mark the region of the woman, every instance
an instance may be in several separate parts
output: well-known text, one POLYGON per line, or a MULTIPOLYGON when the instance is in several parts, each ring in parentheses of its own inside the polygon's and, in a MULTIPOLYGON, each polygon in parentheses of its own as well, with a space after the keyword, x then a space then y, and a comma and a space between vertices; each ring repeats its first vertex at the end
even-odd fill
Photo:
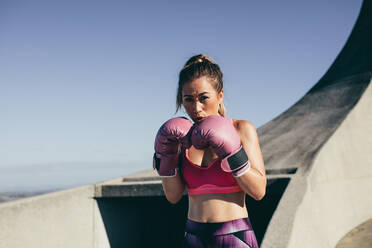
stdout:
POLYGON ((258 247, 257 241, 249 219, 245 203, 245 195, 247 194, 258 201, 264 197, 267 182, 263 160, 255 127, 250 122, 243 120, 236 120, 225 117, 225 108, 223 104, 224 92, 222 79, 223 75, 219 67, 210 57, 200 54, 190 58, 180 72, 177 96, 177 111, 183 106, 189 116, 193 120, 194 124, 187 119, 180 117, 170 119, 161 126, 155 140, 154 167, 162 178, 162 184, 167 200, 175 204, 180 200, 186 187, 188 188, 189 203, 188 219, 186 223, 185 238, 186 247, 258 247))

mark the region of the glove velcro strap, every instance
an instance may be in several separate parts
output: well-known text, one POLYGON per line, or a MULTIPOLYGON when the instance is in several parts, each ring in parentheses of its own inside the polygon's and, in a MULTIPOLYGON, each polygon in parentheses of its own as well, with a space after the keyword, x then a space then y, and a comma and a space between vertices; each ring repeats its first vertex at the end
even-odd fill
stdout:
POLYGON ((233 152, 222 160, 221 166, 224 171, 228 172, 232 172, 238 170, 243 167, 247 165, 249 161, 248 162, 248 157, 243 147, 241 145, 237 150, 233 152))
POLYGON ((250 161, 248 161, 248 163, 244 166, 237 170, 232 172, 232 175, 235 177, 239 177, 243 175, 250 170, 251 166, 250 161))

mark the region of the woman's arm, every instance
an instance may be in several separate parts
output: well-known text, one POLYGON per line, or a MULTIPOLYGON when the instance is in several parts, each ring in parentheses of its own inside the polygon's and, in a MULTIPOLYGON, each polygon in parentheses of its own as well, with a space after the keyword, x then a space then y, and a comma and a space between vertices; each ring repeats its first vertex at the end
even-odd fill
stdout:
POLYGON ((237 120, 236 128, 241 140, 242 145, 249 159, 251 168, 247 172, 241 176, 236 178, 236 180, 242 189, 249 195, 258 201, 262 199, 265 195, 266 191, 266 186, 267 182, 263 159, 260 147, 257 133, 256 129, 253 124, 247 121, 243 120, 237 120))
POLYGON ((153 168, 157 170, 157 172, 162 179, 162 184, 165 195, 168 201, 174 204, 180 200, 184 192, 185 186, 181 179, 178 166, 179 162, 180 148, 182 141, 186 136, 193 124, 186 118, 181 117, 177 117, 168 120, 161 126, 156 135, 154 148, 155 152, 153 158, 153 168))
POLYGON ((177 175, 173 177, 166 178, 162 178, 162 184, 165 195, 167 199, 170 203, 175 204, 182 198, 185 189, 185 185, 181 179, 180 175, 178 172, 177 175))

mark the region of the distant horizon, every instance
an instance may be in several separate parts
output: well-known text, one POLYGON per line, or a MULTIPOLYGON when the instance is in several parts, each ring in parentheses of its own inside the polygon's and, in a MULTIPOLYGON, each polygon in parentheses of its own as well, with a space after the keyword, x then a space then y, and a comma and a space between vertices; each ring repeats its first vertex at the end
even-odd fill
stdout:
POLYGON ((36 165, 26 165, 20 168, 8 167, 1 170, 0 179, 0 193, 13 192, 31 192, 57 190, 66 189, 91 184, 96 184, 105 181, 129 175, 144 170, 139 168, 133 163, 131 168, 122 163, 99 163, 80 163, 80 166, 75 166, 79 164, 70 163, 68 167, 65 163, 55 164, 50 167, 46 164, 36 165), (33 181, 33 185, 29 183, 33 181))

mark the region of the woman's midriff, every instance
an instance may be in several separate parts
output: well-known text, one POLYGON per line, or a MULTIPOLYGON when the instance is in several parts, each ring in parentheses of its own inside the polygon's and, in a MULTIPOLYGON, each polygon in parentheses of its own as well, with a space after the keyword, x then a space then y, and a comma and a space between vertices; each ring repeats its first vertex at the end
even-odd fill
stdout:
POLYGON ((245 192, 237 192, 235 193, 215 194, 193 195, 189 195, 189 206, 188 219, 199 222, 207 223, 219 222, 223 222, 248 217, 248 213, 245 204, 245 192))

